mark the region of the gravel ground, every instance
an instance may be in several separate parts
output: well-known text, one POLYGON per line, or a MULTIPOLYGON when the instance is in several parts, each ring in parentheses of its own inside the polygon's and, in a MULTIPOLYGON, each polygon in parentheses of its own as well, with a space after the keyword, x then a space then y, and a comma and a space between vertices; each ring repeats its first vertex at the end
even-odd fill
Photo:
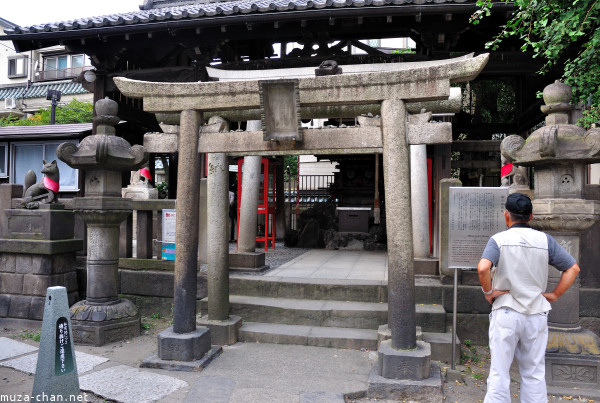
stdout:
MULTIPOLYGON (((290 248, 285 246, 283 242, 275 242, 275 248, 269 248, 266 252, 264 251, 264 247, 260 248, 256 248, 256 252, 260 252, 265 252, 265 259, 265 264, 269 266, 269 271, 280 266, 311 250, 312 249, 300 248, 290 248)), ((236 242, 229 242, 229 252, 236 252, 237 250, 236 242)), ((200 270, 202 272, 207 272, 207 264, 202 264, 200 270)))
MULTIPOLYGON (((283 242, 276 242, 275 249, 270 249, 265 252, 265 260, 266 264, 271 268, 269 269, 274 269, 282 265, 311 250, 312 249, 298 248, 290 248, 285 246, 283 242)), ((257 251, 264 251, 264 248, 257 248, 257 251)), ((234 251, 235 249, 235 243, 230 244, 230 250, 232 245, 234 245, 234 251)))

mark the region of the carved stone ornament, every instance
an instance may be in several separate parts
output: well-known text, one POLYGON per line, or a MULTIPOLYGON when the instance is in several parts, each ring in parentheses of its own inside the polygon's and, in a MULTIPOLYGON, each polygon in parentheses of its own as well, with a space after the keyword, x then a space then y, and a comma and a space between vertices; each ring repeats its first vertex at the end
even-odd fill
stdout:
POLYGON ((72 143, 62 143, 57 147, 57 157, 73 168, 80 169, 87 169, 102 168, 106 170, 134 170, 143 166, 148 161, 148 155, 142 145, 131 146, 125 139, 114 135, 115 130, 113 126, 119 122, 116 102, 107 98, 96 102, 96 108, 97 116, 93 119, 98 125, 97 134, 85 137, 78 147, 72 143))
POLYGON ((543 231, 576 232, 584 231, 589 228, 597 221, 600 216, 600 206, 596 201, 577 199, 555 199, 544 198, 540 199, 536 199, 532 202, 534 214, 530 224, 533 228, 543 231))
POLYGON ((582 328, 580 328, 573 332, 549 330, 546 351, 548 353, 588 354, 595 355, 600 355, 600 346, 598 345, 599 339, 592 331, 582 328))
POLYGON ((600 162, 600 129, 592 129, 586 132, 583 128, 572 124, 568 124, 569 113, 572 108, 569 104, 571 93, 570 87, 558 81, 546 87, 544 94, 545 105, 541 108, 543 112, 548 114, 545 126, 532 133, 526 140, 515 134, 504 139, 501 145, 501 153, 508 161, 519 165, 540 167, 547 166, 555 166, 559 164, 570 164, 574 161, 585 164, 600 162))
POLYGON ((114 303, 106 304, 94 304, 85 300, 75 303, 70 309, 72 320, 98 322, 102 322, 112 320, 130 318, 135 318, 138 313, 137 307, 130 301, 125 299, 117 299, 114 303))
POLYGON ((334 60, 324 60, 315 71, 315 76, 320 76, 335 75, 342 74, 342 68, 338 66, 338 63, 334 60))
POLYGON ((597 221, 599 215, 583 214, 576 214, 562 215, 558 216, 554 214, 545 215, 535 214, 533 218, 530 222, 531 227, 543 231, 553 231, 576 232, 587 230, 589 228, 597 221))
POLYGON ((568 382, 570 385, 582 383, 587 384, 594 384, 597 379, 597 369, 595 366, 585 365, 552 365, 551 368, 552 374, 552 378, 560 382, 568 382))

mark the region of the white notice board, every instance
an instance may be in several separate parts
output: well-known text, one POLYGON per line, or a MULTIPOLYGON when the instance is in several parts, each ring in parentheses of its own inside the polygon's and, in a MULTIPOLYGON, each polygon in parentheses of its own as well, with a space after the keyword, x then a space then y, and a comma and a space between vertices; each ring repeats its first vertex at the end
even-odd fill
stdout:
POLYGON ((505 204, 509 193, 507 187, 449 187, 449 225, 448 248, 448 268, 463 268, 467 269, 476 268, 489 237, 506 229, 504 214, 505 204))
POLYGON ((162 243, 175 243, 176 225, 176 209, 162 209, 162 243))

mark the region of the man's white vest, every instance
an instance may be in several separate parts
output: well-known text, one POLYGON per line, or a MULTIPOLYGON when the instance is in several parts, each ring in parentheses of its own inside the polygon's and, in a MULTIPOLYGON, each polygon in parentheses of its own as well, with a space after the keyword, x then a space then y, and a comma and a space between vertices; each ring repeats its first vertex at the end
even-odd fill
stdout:
POLYGON ((492 237, 499 247, 500 253, 498 264, 492 271, 492 285, 495 290, 510 290, 507 294, 497 297, 491 309, 498 309, 502 307, 507 307, 524 314, 536 314, 549 311, 552 307, 542 294, 546 290, 548 275, 548 266, 549 256, 547 234, 530 228, 519 227, 500 232, 492 237))

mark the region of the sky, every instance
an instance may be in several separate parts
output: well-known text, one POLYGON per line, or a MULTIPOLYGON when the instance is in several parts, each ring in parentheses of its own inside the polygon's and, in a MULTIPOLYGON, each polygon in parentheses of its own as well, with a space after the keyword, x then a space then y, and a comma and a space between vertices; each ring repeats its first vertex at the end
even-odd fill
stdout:
POLYGON ((139 10, 139 5, 143 4, 144 0, 13 0, 2 0, 0 7, 0 17, 13 23, 22 26, 29 26, 39 24, 69 20, 79 18, 133 11, 139 10))

